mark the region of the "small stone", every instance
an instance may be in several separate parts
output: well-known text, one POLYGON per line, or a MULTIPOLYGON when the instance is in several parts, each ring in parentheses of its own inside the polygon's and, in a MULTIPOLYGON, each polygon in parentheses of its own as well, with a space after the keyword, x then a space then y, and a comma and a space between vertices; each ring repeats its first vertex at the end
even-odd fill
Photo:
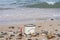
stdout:
POLYGON ((48 25, 51 26, 53 25, 48 25))
POLYGON ((41 32, 47 35, 48 33, 48 31, 43 31, 41 32))
POLYGON ((34 40, 39 40, 37 38, 34 40))
POLYGON ((29 39, 27 40, 31 40, 33 39, 29 39))
POLYGON ((53 20, 55 19, 50 19, 53 20))
POLYGON ((0 38, 3 38, 5 36, 0 35, 0 38))
POLYGON ((43 26, 39 26, 37 27, 41 27, 43 26))
POLYGON ((49 39, 55 38, 55 35, 53 34, 48 34, 47 37, 49 39))
POLYGON ((58 30, 59 29, 54 30, 57 32, 58 30))
POLYGON ((60 34, 57 34, 58 37, 60 37, 60 34))

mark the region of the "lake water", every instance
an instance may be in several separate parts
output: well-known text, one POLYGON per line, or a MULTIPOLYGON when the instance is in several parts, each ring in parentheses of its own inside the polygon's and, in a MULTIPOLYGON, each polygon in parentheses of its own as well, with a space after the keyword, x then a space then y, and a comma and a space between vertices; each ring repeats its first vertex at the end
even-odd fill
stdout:
POLYGON ((0 0, 0 8, 15 8, 24 6, 28 4, 35 3, 37 3, 40 2, 38 3, 43 2, 47 2, 45 1, 52 2, 60 2, 60 0, 0 0))
MULTIPOLYGON (((1 23, 8 23, 8 22, 11 22, 12 23, 12 22, 22 22, 23 21, 24 22, 24 21, 32 21, 35 22, 36 21, 35 18, 39 18, 42 17, 43 19, 44 17, 52 17, 53 18, 53 14, 57 14, 58 13, 59 16, 55 15, 54 16, 59 17, 57 19, 60 19, 60 9, 38 9, 38 8, 36 9, 35 8, 30 9, 30 8, 21 8, 21 9, 15 9, 16 10, 12 9, 12 10, 7 10, 6 9, 4 10, 4 8, 20 8, 20 7, 24 7, 24 6, 32 3, 37 3, 37 2, 43 1, 41 0, 39 1, 39 0, 36 1, 36 0, 30 0, 29 2, 28 0, 0 0, 0 25, 1 23), (40 15, 40 14, 43 14, 43 15, 40 15), (43 15, 46 15, 46 16, 43 16, 43 15), (3 10, 1 10, 3 8, 3 10), (46 14, 47 14, 47 15, 46 14), (52 15, 52 16, 51 16, 52 15)), ((57 1, 57 0, 54 1, 57 1)), ((58 0, 59 1, 59 0, 58 0)))
POLYGON ((28 4, 30 4, 34 1, 33 0, 29 1, 30 0, 0 0, 0 8, 15 8, 24 6, 28 4))

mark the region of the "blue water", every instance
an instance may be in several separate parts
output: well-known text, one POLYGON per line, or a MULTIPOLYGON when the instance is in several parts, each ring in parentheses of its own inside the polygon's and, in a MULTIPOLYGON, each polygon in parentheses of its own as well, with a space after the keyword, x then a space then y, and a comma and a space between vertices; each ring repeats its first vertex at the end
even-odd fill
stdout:
POLYGON ((33 3, 44 2, 48 1, 49 2, 60 2, 60 0, 0 0, 0 8, 12 8, 25 6, 25 5, 33 3))

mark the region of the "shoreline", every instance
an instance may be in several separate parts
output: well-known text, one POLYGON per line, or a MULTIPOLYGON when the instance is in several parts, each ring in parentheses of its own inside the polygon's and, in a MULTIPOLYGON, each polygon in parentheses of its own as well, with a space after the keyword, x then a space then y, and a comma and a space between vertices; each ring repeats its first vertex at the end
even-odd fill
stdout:
POLYGON ((40 8, 42 9, 36 8, 19 8, 15 9, 5 10, 0 10, 0 15, 1 13, 0 18, 0 24, 3 23, 5 23, 5 25, 7 21, 7 24, 10 22, 13 24, 14 23, 24 22, 22 23, 27 22, 31 21, 31 23, 37 21, 42 20, 46 20, 44 19, 49 20, 50 19, 60 20, 59 18, 60 16, 60 9, 56 8, 57 9, 50 9, 46 8, 48 9, 40 8), (55 19, 55 18, 56 18, 57 19, 55 19))

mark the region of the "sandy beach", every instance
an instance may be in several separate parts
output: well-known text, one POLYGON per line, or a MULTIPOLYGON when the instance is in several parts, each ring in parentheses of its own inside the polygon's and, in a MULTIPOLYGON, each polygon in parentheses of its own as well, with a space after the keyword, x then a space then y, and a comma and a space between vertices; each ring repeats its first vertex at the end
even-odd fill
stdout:
POLYGON ((59 20, 60 16, 60 9, 41 9, 43 8, 40 9, 36 8, 38 9, 32 8, 20 8, 18 9, 3 10, 0 10, 0 15, 1 13, 0 18, 0 35, 1 37, 1 32, 4 32, 2 33, 6 32, 8 34, 3 36, 5 37, 0 38, 0 40, 26 40, 29 38, 25 36, 22 37, 22 39, 16 39, 18 38, 17 35, 19 32, 20 34, 19 30, 20 32, 20 27, 23 27, 23 32, 22 33, 24 34, 25 29, 24 31, 25 26, 23 25, 30 24, 36 25, 36 32, 40 33, 39 34, 39 38, 38 36, 34 37, 31 37, 32 40, 36 40, 37 37, 38 40, 60 40, 60 36, 59 38, 56 34, 60 34, 60 18, 59 20), (48 39, 48 38, 44 36, 44 37, 41 36, 42 30, 45 31, 47 31, 49 35, 49 33, 54 33, 55 34, 55 38, 48 39), (10 39, 6 39, 10 37, 9 34, 10 36, 10 32, 18 32, 14 34, 16 36, 14 36, 10 39), (12 28, 9 27, 14 27, 12 28), (5 13, 6 13, 6 14, 5 15, 5 13), (10 13, 11 13, 11 14, 10 15, 10 13), (45 38, 46 39, 44 39, 44 38, 45 38))

